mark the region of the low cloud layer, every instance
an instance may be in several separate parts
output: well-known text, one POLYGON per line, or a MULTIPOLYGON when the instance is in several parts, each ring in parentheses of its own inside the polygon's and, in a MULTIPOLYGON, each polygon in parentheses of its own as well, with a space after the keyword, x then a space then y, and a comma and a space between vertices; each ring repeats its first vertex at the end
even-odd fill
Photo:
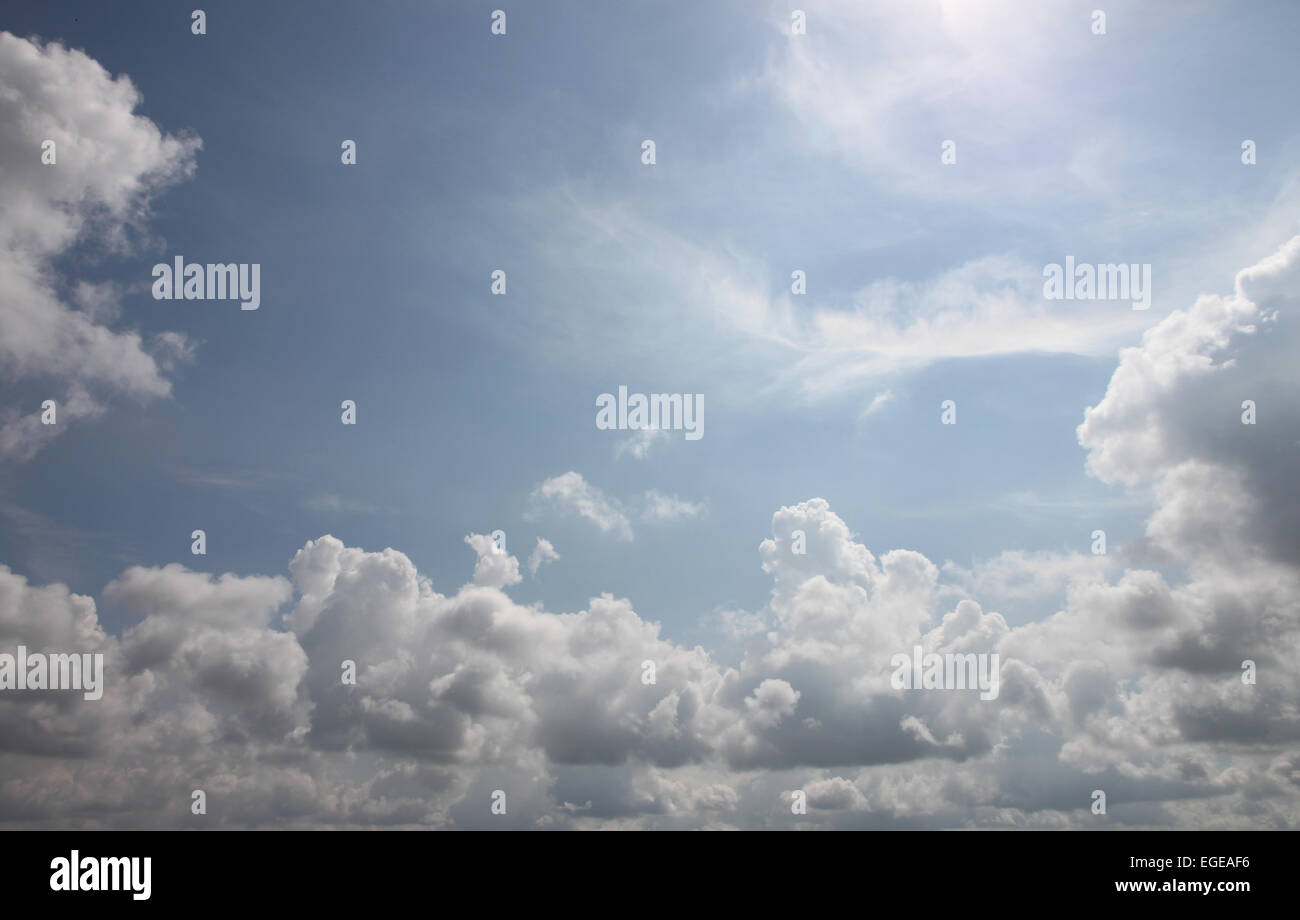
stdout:
MULTIPOLYGON (((478 534, 466 539, 478 557, 471 581, 459 587, 433 585, 401 551, 351 548, 329 535, 305 543, 280 576, 211 576, 176 565, 130 568, 103 590, 103 599, 131 613, 133 624, 117 637, 103 632, 92 600, 0 570, 0 647, 104 652, 108 687, 101 702, 45 691, 0 696, 0 821, 77 826, 648 826, 683 827, 1221 826, 1294 827, 1300 819, 1300 683, 1291 664, 1300 653, 1300 570, 1283 535, 1296 533, 1288 505, 1269 492, 1270 459, 1295 433, 1267 422, 1294 393, 1263 356, 1288 352, 1300 288, 1300 238, 1239 276, 1235 292, 1173 313, 1122 356, 1109 390, 1078 430, 1090 469, 1107 480, 1139 486, 1154 480, 1156 500, 1141 547, 1159 566, 1092 564, 1051 555, 1007 554, 978 573, 942 568, 914 550, 872 551, 821 498, 778 509, 756 559, 771 581, 771 599, 737 667, 667 639, 626 600, 603 594, 574 614, 517 604, 506 591, 521 580, 518 561, 478 534), (1000 654, 999 694, 894 689, 891 657, 918 647, 937 654, 1000 654), (1067 602, 1049 617, 1015 628, 967 592, 987 587, 1031 597, 1062 588, 1067 602), (1261 422, 1242 426, 1238 397, 1256 399, 1261 422), (208 814, 190 815, 192 790, 207 792, 208 814), (1090 813, 1094 789, 1108 793, 1107 815, 1090 813), (805 792, 807 815, 791 814, 791 790, 805 792), (507 814, 491 814, 493 790, 506 792, 507 814), (1242 683, 1242 661, 1256 662, 1257 684, 1242 683), (356 662, 356 685, 341 680, 346 661, 356 662), (1234 361, 1249 348, 1260 360, 1234 361)), ((552 491, 579 500, 584 482, 573 473, 552 491)))

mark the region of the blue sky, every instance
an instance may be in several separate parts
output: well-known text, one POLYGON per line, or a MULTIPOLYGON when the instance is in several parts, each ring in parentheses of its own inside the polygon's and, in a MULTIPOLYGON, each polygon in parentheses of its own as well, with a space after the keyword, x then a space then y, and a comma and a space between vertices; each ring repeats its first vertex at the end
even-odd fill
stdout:
MULTIPOLYGON (((1213 123, 1277 148, 1264 100, 1179 84, 1157 62, 1194 37, 1222 48, 1221 23, 1207 15, 1156 41, 1149 30, 1057 38, 1074 59, 1048 77, 1067 87, 1111 70, 1113 85, 1006 118, 1019 123, 960 150, 956 177, 939 169, 938 142, 961 131, 925 123, 945 113, 970 123, 959 84, 953 102, 891 111, 892 156, 919 175, 919 195, 902 194, 847 144, 823 151, 798 114, 755 84, 788 42, 773 16, 742 15, 742 6, 593 8, 575 3, 513 11, 504 39, 478 28, 492 6, 214 7, 208 36, 177 35, 174 3, 123 11, 85 3, 8 12, 10 31, 66 41, 137 84, 144 114, 169 131, 201 136, 196 176, 155 201, 152 247, 90 267, 93 278, 140 284, 156 260, 256 261, 264 265, 265 305, 256 313, 130 296, 128 323, 148 332, 179 328, 200 342, 195 363, 176 376, 173 399, 140 411, 127 406, 64 438, 18 475, 10 493, 61 526, 97 535, 75 569, 47 573, 90 591, 121 568, 119 554, 158 565, 188 553, 190 529, 204 526, 216 566, 249 573, 292 554, 304 535, 328 531, 360 546, 398 545, 434 577, 457 578, 473 558, 459 537, 500 527, 523 542, 558 532, 520 517, 537 481, 573 469, 615 496, 650 487, 709 504, 703 518, 641 533, 624 548, 570 526, 560 562, 544 572, 548 598, 569 610, 601 590, 632 597, 676 632, 719 605, 758 606, 767 592, 753 559, 775 506, 824 494, 876 548, 907 546, 965 563, 1007 549, 1083 548, 1095 523, 1131 532, 1134 514, 1072 507, 1111 496, 1085 478, 1073 429, 1108 381, 1114 353, 930 361, 836 387, 809 404, 783 353, 744 355, 745 336, 716 336, 709 310, 677 275, 697 268, 679 254, 657 269, 658 247, 698 247, 775 299, 788 292, 790 269, 809 273, 809 309, 851 310, 855 292, 884 279, 920 282, 983 256, 1021 258, 1032 268, 1064 256, 1157 263, 1156 319, 1175 304, 1166 264, 1203 258, 1218 214, 1152 239, 1151 229, 1172 222, 1148 177, 1194 171, 1233 178, 1238 199, 1263 204, 1275 191, 1268 163, 1247 175, 1213 123), (700 442, 669 441, 643 463, 613 458, 614 433, 594 431, 594 397, 621 384, 643 392, 704 392, 708 435, 700 442), (1124 154, 1104 175, 1145 219, 1139 243, 1107 226, 1117 215, 1068 172, 1045 184, 1043 199, 1007 204, 977 159, 994 159, 998 183, 1019 166, 1039 174, 1068 163, 1076 142, 1095 136, 1087 115, 1120 103, 1104 117, 1124 154), (635 262, 610 244, 607 263, 590 266, 576 244, 603 245, 581 208, 600 209, 669 239, 628 240, 635 262), (374 512, 313 512, 303 504, 322 493, 374 512), (957 397, 968 425, 937 427, 939 402, 957 397), (558 343, 531 334, 557 313, 574 337, 558 343), (343 429, 337 406, 346 397, 360 404, 360 425, 343 429), (510 277, 506 299, 488 295, 489 274, 500 266, 510 277), (657 138, 660 162, 647 169, 638 156, 643 137, 657 138), (857 414, 883 390, 896 398, 868 421, 857 414), (340 166, 340 139, 358 140, 358 166, 340 166), (93 455, 97 477, 76 474, 93 455)), ((1249 79, 1267 83, 1292 63, 1254 54, 1249 79)), ((17 538, 5 555, 38 552, 17 538)), ((1234 67, 1213 80, 1247 79, 1234 67)))
MULTIPOLYGON (((947 604, 972 595, 982 567, 1016 551, 1082 567, 1097 528, 1134 563, 1168 575, 1188 561, 1139 546, 1161 501, 1139 475, 1094 476, 1077 428, 1108 393, 1123 348, 1202 295, 1229 295, 1237 272, 1273 254, 1300 230, 1297 218, 1296 7, 1290 3, 1113 5, 1104 35, 1092 34, 1089 4, 807 4, 808 34, 791 36, 788 4, 556 3, 509 6, 507 35, 489 33, 492 3, 207 4, 207 35, 190 35, 189 10, 172 3, 3 4, 2 29, 79 50, 140 90, 136 111, 165 135, 199 140, 189 174, 159 187, 121 249, 87 232, 48 261, 64 300, 77 282, 111 283, 119 298, 111 329, 184 334, 193 355, 164 369, 171 393, 163 398, 116 397, 0 471, 0 560, 35 584, 60 583, 95 598, 106 631, 118 635, 140 616, 101 591, 128 567, 179 564, 213 574, 277 575, 305 542, 326 534, 373 553, 394 546, 444 595, 466 582, 477 558, 463 538, 502 529, 521 565, 541 536, 560 556, 509 590, 514 603, 576 613, 602 592, 626 599, 668 639, 737 664, 744 644, 723 627, 723 610, 779 618, 759 551, 779 509, 821 497, 872 554, 912 549, 938 566, 947 604), (623 448, 632 433, 596 429, 595 398, 623 384, 634 392, 704 394, 704 438, 656 438, 642 458, 623 448), (150 269, 173 258, 261 264, 261 307, 152 299, 150 269), (1066 259, 1152 265, 1151 310, 1116 301, 1047 302, 1042 296, 1042 266, 1066 259), (571 470, 628 519, 628 540, 535 491, 571 470), (650 490, 682 501, 669 520, 643 519, 650 490), (207 531, 207 557, 189 554, 192 529, 207 531), (358 425, 340 424, 341 400, 356 400, 358 425), (940 403, 956 400, 958 424, 940 425, 940 403), (508 272, 508 294, 489 293, 493 270, 508 272), (357 165, 340 164, 342 140, 357 141, 357 165), (794 269, 807 272, 807 294, 790 293, 794 269), (956 140, 957 163, 940 163, 944 140, 956 140), (1257 143, 1257 164, 1240 161, 1245 138, 1257 143), (645 138, 656 141, 657 163, 640 162, 645 138)), ((978 600, 1014 628, 1064 609, 1069 582, 1061 573, 1028 594, 995 589, 978 600)), ((12 373, 4 377, 5 405, 34 411, 51 378, 12 373)), ((1235 414, 1241 395, 1226 391, 1203 409, 1235 414)))

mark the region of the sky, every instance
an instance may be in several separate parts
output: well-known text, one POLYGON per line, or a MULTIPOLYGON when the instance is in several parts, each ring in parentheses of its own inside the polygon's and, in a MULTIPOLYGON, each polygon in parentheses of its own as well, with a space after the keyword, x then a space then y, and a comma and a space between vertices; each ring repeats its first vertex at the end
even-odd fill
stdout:
POLYGON ((199 35, 188 3, 80 3, 0 4, 0 655, 17 647, 104 654, 105 695, 0 688, 0 823, 10 826, 303 826, 489 828, 1295 827, 1300 816, 1300 535, 1300 376, 1294 364, 1300 291, 1300 127, 1293 102, 1300 9, 1289 3, 1162 2, 1138 5, 993 2, 771 3, 209 3, 199 35), (155 298, 153 266, 175 260, 259 265, 260 303, 155 298), (597 398, 620 390, 698 398, 702 435, 600 428, 597 398), (892 656, 925 653, 998 656, 1000 692, 894 687, 892 656), (1066 264, 1146 266, 1150 300, 1045 297, 1045 269, 1066 264))

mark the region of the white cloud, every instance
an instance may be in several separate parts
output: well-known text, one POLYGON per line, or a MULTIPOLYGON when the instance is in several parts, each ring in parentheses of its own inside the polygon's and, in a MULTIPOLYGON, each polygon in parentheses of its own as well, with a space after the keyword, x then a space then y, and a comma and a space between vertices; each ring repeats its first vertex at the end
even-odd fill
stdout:
POLYGON ((674 495, 667 495, 656 490, 648 490, 644 495, 641 519, 648 522, 665 522, 699 516, 705 508, 702 504, 684 500, 674 495))
POLYGON ((829 391, 842 382, 904 367, 919 366, 944 358, 983 357, 1033 352, 1090 355, 1109 354, 1120 343, 1150 324, 1150 320, 1123 304, 1050 302, 1043 299, 1041 268, 997 256, 968 261, 924 282, 906 282, 890 279, 874 282, 858 294, 852 311, 824 309, 814 312, 815 335, 811 335, 801 369, 809 378, 808 389, 829 391))
POLYGON ((943 566, 943 573, 971 595, 987 599, 1008 599, 1041 598, 1057 593, 1074 580, 1103 578, 1113 563, 1114 556, 1077 553, 1031 552, 1008 550, 991 559, 979 562, 967 569, 950 562, 943 566))
POLYGON ((653 428, 640 428, 615 444, 614 452, 616 459, 626 456, 630 456, 635 459, 645 459, 656 445, 666 442, 668 438, 668 433, 665 429, 653 428))
POLYGON ((295 818, 309 824, 482 826, 491 788, 510 790, 512 826, 652 822, 658 813, 741 826, 770 811, 780 789, 806 788, 818 822, 918 820, 938 826, 1082 821, 1098 769, 1136 795, 1222 800, 1224 813, 1254 795, 1254 822, 1300 822, 1300 796, 1270 779, 1285 769, 1271 739, 1297 733, 1291 677, 1258 698, 1231 673, 1243 648, 1295 652, 1297 627, 1278 615, 1297 581, 1264 583, 1247 573, 1229 588, 1246 602, 1233 624, 1203 619, 1229 613, 1204 606, 1196 584, 1170 591, 1156 573, 1130 572, 1114 587, 1093 581, 1073 592, 1067 612, 1015 631, 968 599, 938 618, 937 569, 917 553, 894 550, 877 557, 853 539, 823 500, 779 510, 761 554, 773 581, 774 626, 737 669, 722 668, 704 651, 667 642, 625 602, 605 595, 574 615, 515 605, 497 586, 517 581, 517 563, 498 566, 486 538, 469 538, 480 552, 473 583, 440 595, 401 552, 363 552, 325 536, 304 546, 289 565, 299 600, 279 630, 273 616, 290 595, 285 579, 203 575, 175 566, 129 569, 104 596, 144 618, 118 642, 98 628, 93 602, 55 586, 36 589, 0 571, 0 640, 107 649, 110 680, 102 710, 73 706, 20 721, 28 707, 7 697, 0 709, 10 743, 1 754, 0 815, 74 824, 110 813, 144 824, 178 824, 147 803, 185 796, 193 786, 222 790, 224 824, 261 824, 295 818), (889 686, 890 656, 916 643, 934 652, 1002 652, 1001 696, 989 703, 957 693, 900 693, 889 686), (1180 636, 1230 636, 1229 673, 1204 644, 1184 648, 1180 636), (1233 738, 1226 769, 1191 753, 1222 738, 1233 738), (14 748, 80 756, 61 770, 14 748), (810 534, 808 555, 790 554, 787 539, 796 524, 810 534), (340 662, 358 664, 357 686, 340 683, 340 662), (69 744, 60 742, 92 715, 101 723, 69 744), (1029 767, 1051 779, 1027 789, 1018 776, 1029 767), (1062 759, 1034 760, 1046 737, 1062 759), (641 683, 644 660, 656 662, 656 684, 641 683))
POLYGON ((549 540, 539 537, 536 544, 529 558, 528 565, 530 574, 535 576, 542 565, 560 559, 560 555, 549 540))
POLYGON ((1086 411, 1078 432, 1079 443, 1088 450, 1087 469, 1102 481, 1133 486, 1154 482, 1161 511, 1149 521, 1147 537, 1174 558, 1229 561, 1259 546, 1273 559, 1300 563, 1300 499, 1287 458, 1296 450, 1295 428, 1286 421, 1300 416, 1300 395, 1295 387, 1294 356, 1300 341, 1296 317, 1300 310, 1300 237, 1295 237, 1257 264, 1238 273, 1232 294, 1201 296, 1189 309, 1174 311, 1144 335, 1140 346, 1124 349, 1103 400, 1086 411), (1243 424, 1243 402, 1256 404, 1256 425, 1243 424))
POLYGON ((761 615, 743 610, 725 609, 718 614, 723 634, 734 640, 741 640, 762 634, 767 630, 767 622, 761 615))
POLYGON ((7 202, 0 237, 0 370, 5 379, 44 385, 58 404, 58 425, 39 425, 39 411, 22 417, 14 410, 0 422, 0 453, 20 459, 29 458, 67 422, 100 414, 108 397, 119 393, 143 400, 168 396, 172 387, 165 374, 193 348, 181 333, 167 333, 149 342, 136 331, 109 329, 118 312, 116 287, 82 282, 73 288, 73 304, 61 299, 51 263, 78 241, 88 240, 120 251, 126 244, 129 231, 146 219, 149 200, 163 188, 193 172, 198 139, 163 135, 149 119, 133 114, 141 98, 125 75, 114 79, 92 58, 54 43, 43 45, 0 31, 0 198, 7 202), (57 164, 42 165, 41 146, 46 139, 56 142, 57 164))
POLYGON ((869 403, 861 412, 859 418, 863 419, 879 411, 886 405, 894 399, 894 394, 889 389, 876 394, 869 403))
POLYGON ((578 516, 593 523, 603 533, 612 533, 624 540, 630 540, 634 537, 630 517, 635 516, 644 523, 665 523, 698 516, 705 511, 704 504, 690 501, 652 489, 628 503, 621 502, 585 480, 578 472, 571 471, 560 476, 547 479, 534 489, 530 497, 534 507, 529 516, 534 518, 542 507, 550 507, 578 516))
POLYGON ((631 525, 626 515, 615 500, 587 481, 578 472, 570 471, 561 475, 547 479, 533 490, 532 499, 537 503, 551 506, 576 515, 591 522, 603 533, 612 533, 621 539, 631 540, 633 536, 631 525))
MULTIPOLYGON (((626 360, 628 342, 635 342, 639 361, 653 354, 656 374, 675 375, 704 366, 713 369, 708 388, 744 405, 757 400, 817 401, 877 385, 881 377, 951 359, 1035 353, 1109 356, 1152 324, 1151 314, 1132 310, 1128 303, 1105 301, 1046 301, 1043 295, 1042 266, 1007 256, 988 256, 959 262, 920 282, 886 277, 850 294, 797 297, 771 284, 771 266, 735 246, 695 239, 658 225, 627 208, 585 201, 570 194, 550 193, 519 205, 521 226, 545 225, 551 242, 545 251, 557 280, 557 304, 569 304, 579 296, 564 293, 571 251, 592 253, 581 279, 586 297, 609 294, 609 322, 580 323, 558 306, 523 318, 530 338, 544 338, 559 354, 575 349, 616 366, 626 360), (707 327, 711 335, 682 340, 674 330, 707 327)), ((618 443, 616 454, 637 456, 651 444, 639 433, 618 443)))
MULTIPOLYGON (((211 575, 176 566, 129 568, 102 593, 131 623, 119 639, 104 632, 93 601, 56 584, 38 588, 0 567, 0 649, 16 645, 105 652, 107 688, 100 703, 5 693, 0 702, 0 821, 76 826, 184 824, 189 790, 204 787, 224 803, 207 825, 486 826, 490 790, 507 788, 512 806, 502 826, 753 826, 789 809, 781 791, 809 791, 808 823, 821 826, 1092 826, 1091 789, 1116 790, 1108 824, 1291 827, 1300 825, 1298 705, 1300 562, 1285 555, 1295 523, 1276 494, 1277 517, 1260 510, 1276 437, 1291 439, 1287 340, 1296 280, 1290 247, 1243 276, 1242 291, 1278 331, 1245 380, 1277 415, 1242 437, 1240 422, 1193 424, 1219 410, 1199 385, 1234 381, 1223 360, 1206 366, 1206 341, 1217 354, 1263 339, 1234 322, 1245 306, 1206 308, 1221 330, 1207 336, 1204 318, 1173 313, 1137 354, 1127 353, 1081 437, 1115 480, 1154 478, 1156 506, 1145 538, 1180 559, 1167 573, 1117 565, 1099 573, 1072 556, 1007 553, 968 573, 948 568, 972 587, 1035 594, 1065 582, 1065 604, 1052 616, 1015 628, 972 598, 949 602, 936 564, 912 549, 872 552, 820 497, 778 509, 757 555, 772 584, 764 631, 734 668, 664 637, 625 600, 602 594, 573 614, 516 604, 501 589, 519 580, 518 561, 470 534, 478 557, 471 582, 440 593, 401 551, 352 548, 328 535, 304 544, 284 577, 211 575), (999 654, 999 696, 893 689, 891 658, 916 646, 937 654, 999 654), (1156 442, 1144 438, 1153 403, 1166 408, 1156 442), (1259 685, 1241 682, 1241 662, 1259 665, 1259 685), (357 663, 357 684, 340 681, 344 660, 357 663), (806 535, 806 553, 792 552, 795 530, 806 535), (656 682, 641 681, 646 660, 655 662, 656 682)), ((572 472, 540 495, 619 532, 612 504, 572 472)))
POLYGON ((490 535, 472 534, 465 537, 465 542, 474 549, 478 557, 474 570, 473 581, 476 585, 498 588, 502 588, 519 583, 522 579, 517 558, 503 551, 497 551, 490 535))

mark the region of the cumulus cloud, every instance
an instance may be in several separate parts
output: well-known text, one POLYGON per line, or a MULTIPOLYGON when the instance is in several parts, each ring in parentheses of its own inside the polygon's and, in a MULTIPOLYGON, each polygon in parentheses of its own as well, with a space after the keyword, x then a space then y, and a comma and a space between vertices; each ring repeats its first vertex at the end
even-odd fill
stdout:
POLYGON ((88 240, 118 251, 147 216, 149 202, 160 190, 192 173, 198 139, 165 135, 148 119, 134 113, 141 100, 138 92, 126 76, 114 78, 84 52, 0 33, 0 195, 7 204, 0 239, 0 372, 8 381, 40 385, 58 404, 58 425, 40 425, 39 413, 23 415, 16 409, 0 420, 0 454, 20 459, 31 457, 66 422, 104 412, 104 400, 116 394, 146 400, 170 395, 169 369, 189 356, 193 346, 178 332, 147 339, 134 330, 109 328, 118 315, 118 287, 79 280, 65 299, 51 264, 77 242, 88 240), (54 141, 55 165, 42 164, 42 143, 54 141))
POLYGON ((479 557, 474 569, 473 582, 478 585, 500 588, 515 584, 522 580, 517 558, 500 550, 489 535, 471 534, 465 538, 465 542, 473 548, 479 557))
MULTIPOLYGON (((1154 480, 1155 505, 1143 539, 1168 559, 1159 570, 1052 555, 1006 554, 970 572, 941 567, 913 549, 872 550, 821 497, 777 509, 756 556, 772 587, 763 616, 732 618, 750 641, 736 667, 666 638, 625 599, 603 594, 572 614, 517 604, 505 590, 519 582, 519 562, 479 534, 465 538, 478 556, 471 579, 460 587, 436 586, 401 551, 353 548, 328 535, 305 543, 282 576, 209 575, 176 565, 129 568, 102 592, 130 623, 118 637, 103 630, 94 600, 0 570, 0 645, 104 652, 107 690, 99 703, 57 692, 0 695, 0 821, 52 825, 488 826, 492 790, 506 789, 510 810, 497 827, 667 826, 986 827, 1207 826, 1295 827, 1300 821, 1300 680, 1291 664, 1300 654, 1300 565, 1287 554, 1288 506, 1266 510, 1270 445, 1295 436, 1284 413, 1241 426, 1239 386, 1263 407, 1289 406, 1285 357, 1300 242, 1241 274, 1233 295, 1172 313, 1121 359, 1107 392, 1079 429, 1093 471, 1120 486, 1154 480), (893 656, 920 647, 922 654, 1000 656, 999 694, 895 688, 893 656), (1016 628, 977 597, 952 598, 947 577, 970 589, 1036 597, 1064 584, 1061 608, 1016 628), (191 789, 209 791, 209 815, 188 816, 191 789), (1091 790, 1105 788, 1112 806, 1105 817, 1089 813, 1091 790), (805 790, 810 813, 791 816, 789 791, 805 790), (1248 374, 1235 356, 1265 341, 1248 374), (1257 664, 1257 683, 1242 682, 1244 660, 1257 664), (356 665, 356 683, 343 681, 345 661, 356 665)), ((616 520, 611 503, 571 472, 542 492, 590 519, 616 520)))
MULTIPOLYGON (((870 552, 820 498, 779 510, 759 554, 773 581, 773 625, 735 669, 721 666, 704 650, 668 642, 625 601, 605 594, 571 615, 515 604, 502 589, 518 581, 518 562, 478 534, 466 539, 480 555, 471 582, 443 594, 398 551, 360 551, 326 535, 304 545, 283 577, 207 575, 175 566, 130 568, 103 595, 138 619, 118 640, 99 628, 93 600, 0 572, 0 640, 106 650, 110 677, 103 707, 6 697, 0 712, 15 741, 1 752, 0 814, 12 821, 83 824, 111 809, 123 824, 181 824, 191 788, 208 790, 211 824, 483 826, 488 822, 491 790, 507 789, 513 826, 667 825, 742 826, 782 821, 782 791, 805 788, 814 822, 837 826, 942 826, 972 820, 994 826, 1082 822, 1099 776, 1135 797, 1219 799, 1223 815, 1252 795, 1259 821, 1293 823, 1297 806, 1274 742, 1296 732, 1287 698, 1258 697, 1209 659, 1199 662, 1177 643, 1189 614, 1155 572, 1130 572, 1116 586, 1087 582, 1056 617, 1015 630, 971 599, 944 607, 937 567, 913 551, 870 552), (962 693, 896 691, 889 682, 890 656, 915 644, 938 653, 1002 653, 1002 695, 988 702, 962 693), (1214 727, 1230 730, 1235 752, 1225 768, 1196 744, 1223 740, 1214 727), (793 553, 788 539, 795 528, 807 531, 807 554, 793 553), (344 661, 356 664, 355 686, 340 680, 344 661), (1024 769, 1039 771, 1046 780, 1026 787, 1024 769), (646 661, 655 663, 655 682, 642 681, 646 661)), ((1295 637, 1276 615, 1253 623, 1245 611, 1228 632, 1253 649, 1295 637)))
POLYGON ((1300 388, 1295 383, 1294 358, 1300 340, 1295 317, 1300 304, 1300 237, 1293 238, 1265 260, 1238 273, 1232 294, 1202 296, 1190 308, 1173 312, 1144 335, 1140 346, 1125 349, 1103 399, 1087 411, 1077 433, 1091 473, 1104 481, 1129 485, 1155 483, 1161 511, 1149 521, 1147 535, 1155 547, 1177 558, 1228 561, 1260 548, 1277 561, 1300 564, 1300 493, 1294 487, 1295 427, 1286 423, 1300 415, 1300 388), (1255 405, 1256 424, 1242 424, 1247 401, 1255 405))

